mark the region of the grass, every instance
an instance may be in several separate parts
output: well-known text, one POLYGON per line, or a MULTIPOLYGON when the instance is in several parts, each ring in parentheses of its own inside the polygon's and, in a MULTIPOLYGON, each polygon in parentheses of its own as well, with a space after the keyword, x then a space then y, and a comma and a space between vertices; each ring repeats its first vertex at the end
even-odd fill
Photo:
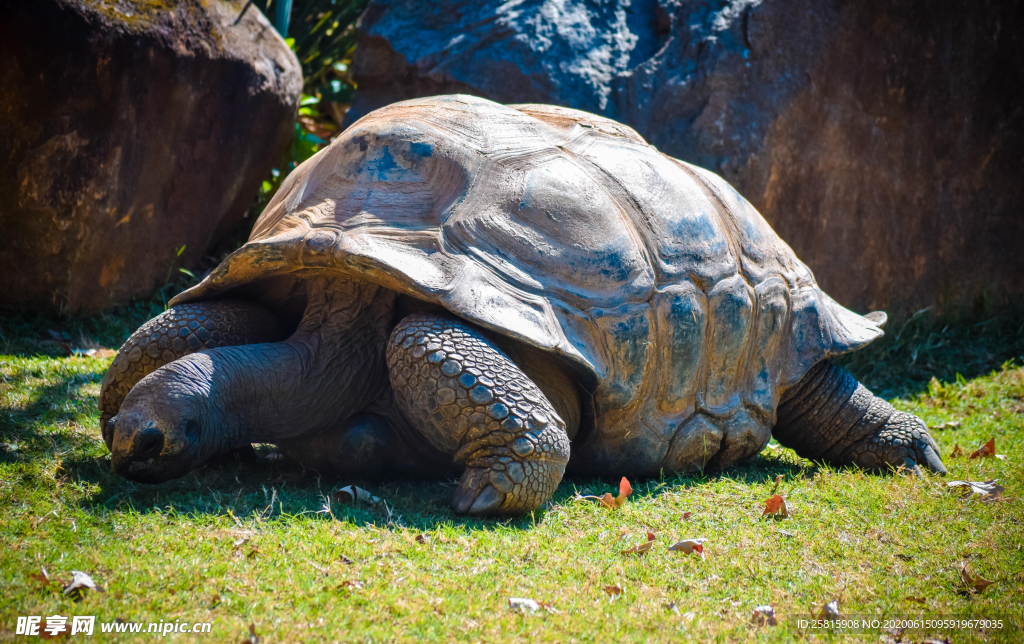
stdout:
MULTIPOLYGON (((213 622, 211 635, 168 634, 172 640, 249 641, 793 641, 795 615, 817 613, 826 601, 837 598, 842 614, 1004 617, 1002 632, 945 631, 952 641, 1017 641, 1024 613, 1024 331, 1010 319, 940 330, 923 316, 891 331, 880 346, 848 359, 848 365, 871 387, 932 425, 959 421, 959 427, 934 431, 951 476, 882 475, 819 467, 775 445, 745 465, 708 475, 633 481, 634 493, 621 509, 609 511, 573 496, 616 489, 618 478, 564 481, 550 505, 534 515, 509 521, 464 520, 449 513, 447 501, 455 482, 362 482, 320 480, 287 463, 265 458, 271 448, 260 447, 255 462, 228 459, 161 486, 140 485, 116 477, 98 432, 97 402, 100 380, 112 356, 65 357, 61 344, 48 338, 49 329, 65 332, 71 346, 117 346, 138 324, 163 308, 160 296, 109 315, 57 322, 28 314, 0 317, 0 640, 13 639, 17 615, 96 615, 97 621, 213 622), (945 480, 998 478, 1008 497, 993 504, 962 500, 946 491, 945 480), (88 572, 105 590, 76 596, 39 580, 42 566, 55 578, 70 580, 72 569, 88 572), (359 483, 387 502, 380 506, 339 504, 331 491, 351 482, 359 483), (759 518, 778 477, 793 516, 782 520, 759 518), (1007 460, 947 458, 955 443, 970 451, 991 437, 1007 460), (995 583, 979 594, 965 593, 957 572, 963 562, 995 583), (706 537, 706 558, 666 551, 679 538, 706 537), (754 627, 749 620, 756 605, 774 604, 780 623, 754 627), (643 557, 619 553, 645 540, 647 531, 657 534, 653 549, 643 557), (546 606, 536 613, 510 609, 508 598, 530 598, 546 606), (609 595, 604 587, 621 585, 622 595, 609 595)), ((138 641, 138 635, 100 635, 96 639, 138 641)), ((902 635, 902 642, 924 639, 924 632, 902 635)))

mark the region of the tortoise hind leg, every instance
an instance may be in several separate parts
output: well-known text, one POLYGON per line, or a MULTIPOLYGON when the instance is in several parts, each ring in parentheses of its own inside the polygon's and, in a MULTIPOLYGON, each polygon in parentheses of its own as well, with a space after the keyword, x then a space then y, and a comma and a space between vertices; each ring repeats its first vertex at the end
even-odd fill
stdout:
POLYGON ((113 439, 108 422, 116 415, 129 391, 145 376, 162 366, 186 355, 210 348, 275 341, 282 339, 285 330, 275 316, 263 307, 243 301, 220 300, 178 305, 151 319, 134 332, 120 349, 102 381, 99 403, 101 414, 101 431, 109 450, 113 439))
POLYGON ((561 480, 569 455, 569 441, 564 422, 540 388, 511 360, 478 331, 463 321, 445 315, 416 313, 405 318, 393 331, 387 347, 387 360, 396 401, 405 416, 438 449, 466 467, 451 503, 456 513, 476 515, 511 514, 531 511, 550 498, 561 480))
POLYGON ((925 423, 915 416, 896 410, 887 402, 875 396, 839 365, 825 361, 814 366, 788 394, 778 407, 778 418, 773 434, 780 444, 792 448, 802 457, 840 465, 853 465, 872 470, 903 466, 920 474, 919 465, 925 465, 934 473, 945 474, 945 469, 938 454, 938 447, 928 432, 925 423))

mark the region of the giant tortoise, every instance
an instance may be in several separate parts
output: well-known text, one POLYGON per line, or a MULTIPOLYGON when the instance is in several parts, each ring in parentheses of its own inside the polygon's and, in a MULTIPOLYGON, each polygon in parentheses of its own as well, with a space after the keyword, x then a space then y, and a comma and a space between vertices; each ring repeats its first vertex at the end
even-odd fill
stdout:
POLYGON ((522 513, 549 500, 566 471, 611 476, 642 476, 726 467, 759 452, 772 436, 804 457, 840 465, 944 469, 924 422, 875 397, 832 359, 878 339, 885 314, 855 315, 822 293, 810 271, 747 201, 717 175, 660 153, 628 127, 588 113, 544 105, 502 105, 470 96, 453 95, 400 102, 368 114, 291 174, 256 223, 248 242, 126 341, 102 383, 102 429, 116 471, 131 479, 155 483, 180 476, 216 455, 257 442, 275 443, 310 470, 355 476, 464 470, 451 502, 455 512, 476 515, 522 513))

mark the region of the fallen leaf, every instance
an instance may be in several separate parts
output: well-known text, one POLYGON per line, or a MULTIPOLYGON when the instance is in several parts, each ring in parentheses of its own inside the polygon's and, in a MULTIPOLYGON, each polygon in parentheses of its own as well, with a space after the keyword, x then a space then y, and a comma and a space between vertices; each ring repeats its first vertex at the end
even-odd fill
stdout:
POLYGON ((781 495, 776 494, 766 501, 765 509, 763 510, 762 517, 768 516, 785 518, 789 516, 788 508, 784 499, 781 495))
POLYGON ((67 354, 71 354, 72 350, 70 344, 70 336, 65 333, 63 333, 53 330, 49 330, 48 333, 50 337, 60 344, 62 348, 67 354))
POLYGON ((687 520, 691 517, 692 513, 693 512, 687 511, 682 514, 682 520, 687 520))
POLYGON ((774 495, 777 493, 780 484, 783 478, 781 474, 780 474, 776 476, 776 477, 773 488, 771 494, 774 495))
POLYGON ((249 635, 240 642, 240 644, 257 644, 261 641, 259 636, 257 635, 254 623, 250 623, 249 628, 249 635))
POLYGON ((677 616, 681 614, 677 605, 674 601, 670 601, 663 605, 666 609, 674 612, 677 616))
POLYGON ((41 573, 29 573, 29 578, 35 580, 39 582, 45 586, 47 586, 54 582, 54 580, 50 578, 49 574, 45 567, 46 566, 40 566, 41 573))
POLYGON ((963 456, 965 452, 959 445, 958 443, 955 443, 954 447, 950 454, 950 458, 955 458, 963 456))
POLYGON ((992 458, 996 456, 995 440, 993 436, 985 444, 981 446, 970 455, 970 459, 981 458, 992 458))
POLYGON ((352 565, 354 562, 350 559, 344 555, 340 555, 339 557, 339 561, 344 564, 347 565, 352 565))
POLYGON ((961 425, 961 421, 949 421, 940 424, 931 426, 930 429, 936 430, 955 429, 961 425))
POLYGON ((549 602, 540 602, 540 607, 546 611, 552 614, 561 614, 562 611, 557 609, 549 602))
POLYGON ((993 501, 1001 498, 1005 488, 996 484, 998 480, 995 479, 984 482, 966 481, 951 481, 946 484, 950 489, 967 488, 971 491, 967 498, 974 498, 976 495, 982 501, 993 501))
POLYGON ((524 612, 535 612, 540 609, 540 605, 535 600, 527 598, 509 598, 508 600, 509 608, 515 610, 520 610, 524 612))
POLYGON ((318 565, 310 561, 309 560, 309 565, 315 570, 319 572, 324 576, 329 576, 329 568, 325 568, 318 565))
POLYGON ((818 616, 819 619, 832 619, 840 617, 840 613, 838 605, 838 599, 833 599, 824 604, 818 616))
POLYGON ((620 584, 617 583, 613 585, 607 585, 603 587, 604 592, 613 598, 619 596, 623 593, 623 589, 620 584))
POLYGON ((926 604, 926 599, 923 597, 911 596, 904 597, 905 601, 914 602, 922 605, 926 604))
POLYGON ((979 574, 972 572, 966 563, 962 563, 959 569, 961 580, 966 587, 971 592, 975 592, 980 593, 988 586, 996 582, 986 579, 979 574))
POLYGON ((367 491, 354 485, 349 485, 334 492, 334 499, 340 503, 346 503, 361 502, 371 504, 378 504, 382 501, 380 498, 371 494, 367 491))
POLYGON ((429 543, 430 537, 423 532, 415 537, 415 541, 421 544, 429 543))
POLYGON ((669 551, 678 552, 682 552, 686 554, 698 553, 703 560, 705 556, 703 549, 703 545, 707 538, 696 538, 694 539, 684 539, 672 545, 668 548, 669 551))
POLYGON ((622 551, 621 554, 626 555, 634 554, 639 555, 645 554, 650 551, 656 538, 653 532, 647 532, 647 541, 645 542, 622 551))
POLYGON ((773 626, 777 625, 777 622, 774 608, 770 605, 765 605, 763 606, 759 606, 754 609, 751 618, 751 622, 759 626, 773 626))
POLYGON ((248 542, 252 538, 249 536, 245 536, 233 542, 233 549, 237 549, 248 542))
POLYGON ((629 496, 632 492, 631 486, 626 477, 622 477, 619 486, 619 491, 618 496, 614 497, 609 493, 604 494, 599 500, 601 506, 610 509, 618 508, 625 504, 629 496))
POLYGON ((342 589, 361 589, 364 587, 362 582, 354 580, 345 580, 338 585, 337 589, 341 590, 342 589))
POLYGON ((64 594, 66 595, 76 591, 79 593, 83 593, 85 589, 89 589, 99 591, 103 589, 96 584, 89 574, 76 570, 72 570, 73 580, 64 588, 64 594))

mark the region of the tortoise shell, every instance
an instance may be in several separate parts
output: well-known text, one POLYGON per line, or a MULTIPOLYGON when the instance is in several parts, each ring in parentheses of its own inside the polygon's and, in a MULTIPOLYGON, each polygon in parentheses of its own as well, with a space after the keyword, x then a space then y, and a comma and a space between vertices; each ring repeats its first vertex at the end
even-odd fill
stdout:
POLYGON ((475 97, 451 95, 395 103, 367 115, 290 174, 257 222, 248 241, 199 284, 171 300, 173 304, 244 293, 271 306, 284 307, 305 274, 338 271, 442 307, 475 324, 554 354, 572 369, 590 398, 589 421, 574 442, 571 466, 589 471, 651 473, 727 465, 758 452, 768 442, 780 396, 818 361, 859 348, 883 334, 875 322, 846 310, 819 289, 811 272, 737 191, 715 174, 662 154, 627 126, 583 112, 542 105, 505 106, 475 97))

